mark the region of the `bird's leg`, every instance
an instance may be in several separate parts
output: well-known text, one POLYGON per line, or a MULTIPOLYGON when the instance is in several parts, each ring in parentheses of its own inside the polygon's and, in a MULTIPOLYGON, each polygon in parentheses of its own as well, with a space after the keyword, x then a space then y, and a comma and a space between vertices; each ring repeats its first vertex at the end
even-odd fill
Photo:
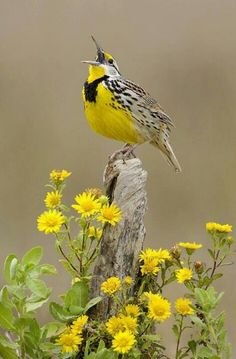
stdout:
POLYGON ((119 159, 123 160, 124 161, 132 158, 136 158, 135 154, 133 152, 137 145, 133 145, 126 143, 122 148, 114 152, 109 158, 109 163, 113 162, 119 159))

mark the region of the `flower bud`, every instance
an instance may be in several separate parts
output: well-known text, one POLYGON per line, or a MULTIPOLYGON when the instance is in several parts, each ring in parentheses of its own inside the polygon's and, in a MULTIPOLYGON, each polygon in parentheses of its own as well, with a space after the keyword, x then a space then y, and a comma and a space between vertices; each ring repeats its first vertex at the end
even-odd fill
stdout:
POLYGON ((170 254, 172 257, 173 258, 178 260, 180 258, 181 252, 181 251, 178 246, 173 246, 170 250, 170 254))
POLYGON ((202 274, 204 269, 204 264, 200 261, 196 261, 194 264, 195 272, 198 274, 202 274))

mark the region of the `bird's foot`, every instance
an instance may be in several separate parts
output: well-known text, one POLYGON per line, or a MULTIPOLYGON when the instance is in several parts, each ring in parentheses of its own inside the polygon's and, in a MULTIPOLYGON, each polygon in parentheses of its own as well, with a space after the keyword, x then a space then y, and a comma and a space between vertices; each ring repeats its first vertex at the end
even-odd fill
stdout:
POLYGON ((109 157, 108 164, 110 164, 117 160, 123 160, 124 164, 125 162, 125 161, 129 159, 136 158, 136 156, 134 152, 134 148, 135 149, 137 145, 135 145, 125 144, 122 148, 116 151, 109 157))

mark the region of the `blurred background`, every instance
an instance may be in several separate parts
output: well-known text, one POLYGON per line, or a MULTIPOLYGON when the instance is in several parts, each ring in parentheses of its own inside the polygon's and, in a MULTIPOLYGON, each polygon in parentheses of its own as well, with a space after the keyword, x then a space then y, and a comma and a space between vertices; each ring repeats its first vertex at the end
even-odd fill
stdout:
MULTIPOLYGON (((37 231, 36 218, 44 209, 44 199, 49 172, 54 168, 71 170, 73 175, 68 181, 65 199, 69 205, 75 195, 86 187, 102 187, 102 175, 108 156, 122 145, 116 142, 99 136, 91 131, 84 116, 80 90, 89 70, 81 61, 95 58, 95 49, 90 36, 94 35, 103 48, 114 55, 124 76, 140 84, 150 92, 175 121, 176 128, 172 131, 171 142, 183 169, 182 174, 176 174, 166 163, 158 150, 149 145, 139 146, 137 153, 148 173, 147 191, 149 202, 146 217, 147 238, 146 245, 154 248, 169 247, 179 241, 198 241, 207 247, 209 239, 205 232, 205 221, 217 221, 235 225, 236 199, 235 183, 236 167, 235 161, 236 105, 236 61, 235 22, 236 4, 235 0, 184 0, 174 1, 146 0, 118 0, 83 1, 73 0, 0 0, 0 128, 1 134, 0 147, 1 165, 0 188, 0 213, 1 263, 9 252, 15 252, 20 256, 32 246, 40 245, 44 246, 44 261, 57 265, 60 276, 49 280, 57 296, 71 284, 57 260, 54 248, 54 239, 37 231)), ((234 338, 236 289, 235 282, 236 266, 225 268, 225 280, 218 281, 218 289, 225 292, 222 306, 227 310, 227 325, 232 343, 234 338)), ((42 323, 49 317, 45 308, 41 313, 42 323)), ((161 335, 167 333, 168 324, 161 326, 161 335)), ((179 293, 172 291, 168 294, 174 301, 179 293)), ((166 342, 170 354, 173 350, 170 339, 166 342)))

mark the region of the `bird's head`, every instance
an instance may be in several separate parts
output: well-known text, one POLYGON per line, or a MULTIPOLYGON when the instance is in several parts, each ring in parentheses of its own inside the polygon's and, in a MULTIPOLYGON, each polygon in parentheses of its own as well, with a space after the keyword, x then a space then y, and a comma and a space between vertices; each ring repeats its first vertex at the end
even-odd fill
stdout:
POLYGON ((111 77, 116 76, 120 76, 120 74, 118 66, 113 56, 108 53, 104 52, 104 51, 98 44, 92 35, 92 40, 93 40, 96 46, 97 50, 97 55, 95 59, 96 60, 86 61, 81 61, 90 65, 89 68, 89 82, 91 82, 97 79, 106 75, 111 77))

